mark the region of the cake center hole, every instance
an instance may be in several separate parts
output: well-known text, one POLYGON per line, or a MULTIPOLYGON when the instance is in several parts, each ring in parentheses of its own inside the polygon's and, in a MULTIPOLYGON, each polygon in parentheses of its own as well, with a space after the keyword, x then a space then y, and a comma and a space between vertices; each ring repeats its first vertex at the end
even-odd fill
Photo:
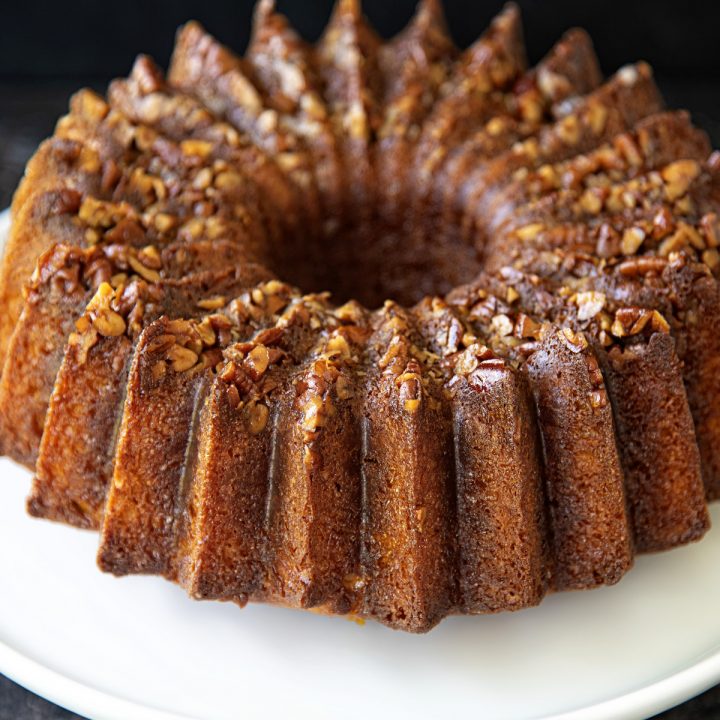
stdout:
POLYGON ((351 227, 338 230, 331 239, 325 237, 288 243, 276 256, 273 268, 283 280, 297 286, 304 292, 330 291, 334 302, 340 304, 352 298, 371 309, 382 306, 385 300, 391 299, 405 306, 411 305, 428 295, 444 295, 453 288, 473 279, 482 268, 476 249, 449 234, 445 236, 432 230, 408 232, 400 228, 381 227, 375 222, 365 227, 351 227))

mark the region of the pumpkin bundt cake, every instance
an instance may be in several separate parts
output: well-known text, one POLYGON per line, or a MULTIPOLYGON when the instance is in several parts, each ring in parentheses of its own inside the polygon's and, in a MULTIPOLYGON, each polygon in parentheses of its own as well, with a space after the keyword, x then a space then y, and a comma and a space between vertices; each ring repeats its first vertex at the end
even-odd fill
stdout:
POLYGON ((112 574, 156 573, 183 585, 194 598, 266 602, 372 618, 398 629, 425 632, 448 614, 497 612, 537 605, 547 592, 617 583, 638 553, 668 549, 701 538, 710 525, 706 502, 720 497, 720 159, 686 113, 666 110, 647 64, 629 65, 603 82, 588 35, 571 29, 533 69, 527 67, 518 8, 509 4, 475 43, 461 52, 449 38, 437 0, 423 0, 406 30, 386 42, 367 24, 355 0, 340 0, 319 42, 305 43, 267 0, 260 0, 249 50, 240 58, 192 21, 180 30, 167 79, 150 58, 139 56, 129 77, 112 82, 106 100, 86 89, 73 96, 68 113, 30 161, 12 204, 12 228, 0 274, 0 444, 3 453, 34 469, 30 514, 100 531, 99 566, 112 574))

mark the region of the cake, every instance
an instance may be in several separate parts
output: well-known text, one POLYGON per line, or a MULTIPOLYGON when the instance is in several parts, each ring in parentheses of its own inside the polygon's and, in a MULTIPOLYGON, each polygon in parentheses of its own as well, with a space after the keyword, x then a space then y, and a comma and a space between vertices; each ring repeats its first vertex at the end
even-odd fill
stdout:
POLYGON ((517 610, 535 605, 549 592, 614 584, 630 569, 637 553, 666 550, 701 538, 710 526, 707 503, 720 497, 720 158, 686 112, 666 110, 648 64, 628 65, 604 81, 587 33, 572 29, 532 68, 527 67, 518 8, 509 4, 469 49, 452 44, 437 0, 423 0, 407 28, 390 41, 377 36, 354 0, 340 0, 319 42, 305 42, 267 0, 259 1, 248 51, 239 57, 192 21, 180 29, 167 78, 150 57, 139 56, 129 77, 112 82, 105 98, 83 89, 30 162, 13 201, 11 232, 0 272, 0 445, 3 453, 35 471, 29 513, 100 532, 99 567, 117 575, 156 573, 182 585, 193 598, 261 602, 371 618, 397 629, 424 633, 446 616, 517 610))

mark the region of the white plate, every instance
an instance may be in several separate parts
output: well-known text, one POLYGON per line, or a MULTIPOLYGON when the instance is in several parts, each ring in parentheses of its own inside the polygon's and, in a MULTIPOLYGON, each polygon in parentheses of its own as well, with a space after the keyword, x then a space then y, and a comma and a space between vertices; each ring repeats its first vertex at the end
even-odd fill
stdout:
MULTIPOLYGON (((149 577, 115 579, 95 569, 96 535, 27 517, 23 509, 31 475, 4 459, 0 464, 0 671, 36 692, 79 713, 96 718, 211 718, 217 720, 244 718, 491 718, 495 720, 537 718, 600 720, 644 718, 688 698, 720 681, 720 530, 712 530, 704 542, 666 554, 639 558, 634 570, 614 588, 549 597, 539 608, 496 616, 448 619, 426 636, 410 636, 371 623, 361 626, 344 619, 255 605, 241 611, 229 604, 193 602, 169 582, 149 577)), ((720 506, 713 507, 713 519, 720 526, 720 506)))

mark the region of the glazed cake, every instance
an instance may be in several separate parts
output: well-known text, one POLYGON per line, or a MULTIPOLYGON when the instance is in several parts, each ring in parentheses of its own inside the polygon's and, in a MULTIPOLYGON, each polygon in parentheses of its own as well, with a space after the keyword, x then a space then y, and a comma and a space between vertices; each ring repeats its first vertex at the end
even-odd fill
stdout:
POLYGON ((156 573, 184 586, 193 598, 263 602, 373 618, 394 628, 423 633, 446 616, 516 610, 535 605, 549 592, 615 584, 631 567, 636 553, 666 550, 701 538, 710 525, 706 502, 720 498, 720 252, 720 160, 685 112, 666 110, 647 64, 629 65, 604 81, 587 33, 570 29, 532 69, 527 66, 519 10, 509 4, 471 47, 461 51, 451 41, 437 0, 423 0, 408 27, 390 41, 378 37, 354 0, 340 0, 319 42, 305 42, 267 0, 260 0, 248 51, 239 57, 192 21, 180 29, 167 78, 149 57, 139 56, 129 77, 112 82, 106 98, 84 89, 30 162, 12 205, 13 224, 0 274, 0 441, 2 452, 36 472, 27 508, 32 515, 100 531, 99 566, 111 574, 156 573))

